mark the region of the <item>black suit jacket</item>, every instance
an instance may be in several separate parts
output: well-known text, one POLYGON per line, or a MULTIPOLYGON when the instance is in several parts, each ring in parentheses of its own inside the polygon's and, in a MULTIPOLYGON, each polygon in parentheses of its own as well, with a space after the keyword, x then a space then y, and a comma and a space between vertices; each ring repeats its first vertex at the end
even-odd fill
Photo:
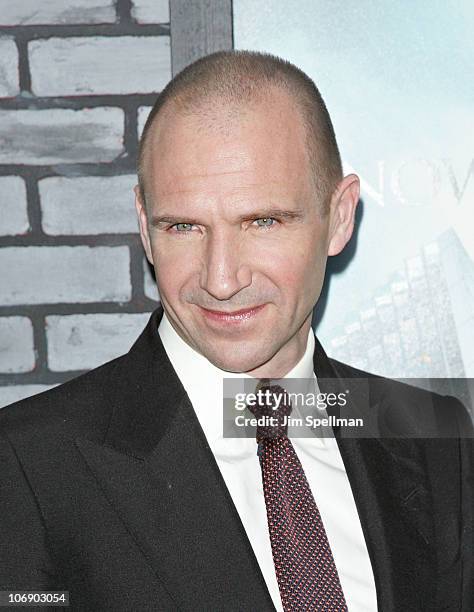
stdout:
MULTIPOLYGON (((69 589, 72 610, 161 610, 262 611, 274 609, 254 553, 186 393, 163 348, 157 330, 163 310, 157 309, 129 353, 61 386, 0 410, 0 589, 69 589)), ((472 541, 473 534, 472 447, 469 439, 342 439, 337 439, 357 506, 375 577, 379 609, 385 611, 473 610, 472 541)), ((423 414, 413 421, 414 412, 428 397, 436 408, 425 428, 449 414, 464 419, 459 401, 435 395, 373 376, 356 402, 361 411, 381 410, 383 427, 404 426, 411 431, 423 414)), ((334 379, 360 377, 369 375, 328 358, 317 341, 314 360, 317 377, 334 379)))

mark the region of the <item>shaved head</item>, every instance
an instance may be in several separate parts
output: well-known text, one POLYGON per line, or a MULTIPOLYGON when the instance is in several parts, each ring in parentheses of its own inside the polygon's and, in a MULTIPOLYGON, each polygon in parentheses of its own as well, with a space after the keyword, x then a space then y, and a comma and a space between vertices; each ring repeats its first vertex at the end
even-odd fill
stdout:
MULTIPOLYGON (((211 129, 225 130, 228 123, 245 115, 246 111, 272 102, 272 97, 278 91, 286 93, 293 101, 295 112, 299 114, 304 127, 309 170, 321 213, 328 212, 331 195, 342 178, 342 165, 331 120, 323 100, 315 84, 305 73, 289 62, 269 54, 245 51, 222 51, 204 57, 191 64, 173 78, 159 95, 149 115, 139 144, 138 165, 138 176, 140 195, 144 205, 149 197, 149 156, 167 153, 153 150, 153 133, 160 120, 166 121, 166 117, 176 113, 185 116, 191 115, 201 118, 202 130, 211 129)), ((283 115, 281 121, 286 122, 283 115)))

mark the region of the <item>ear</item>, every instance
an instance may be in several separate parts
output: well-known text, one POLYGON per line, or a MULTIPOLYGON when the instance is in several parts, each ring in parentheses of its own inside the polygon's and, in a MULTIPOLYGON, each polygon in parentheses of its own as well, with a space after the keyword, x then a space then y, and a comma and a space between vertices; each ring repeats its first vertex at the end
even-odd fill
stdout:
POLYGON ((152 266, 153 262, 151 246, 148 229, 147 213, 146 212, 145 204, 142 200, 139 184, 134 187, 135 199, 135 206, 137 214, 140 233, 142 244, 146 254, 146 257, 152 266))
POLYGON ((329 233, 328 256, 336 255, 340 253, 350 239, 353 232, 356 208, 359 200, 360 192, 360 184, 359 177, 354 174, 350 174, 341 181, 335 191, 331 199, 330 214, 330 228, 329 233))

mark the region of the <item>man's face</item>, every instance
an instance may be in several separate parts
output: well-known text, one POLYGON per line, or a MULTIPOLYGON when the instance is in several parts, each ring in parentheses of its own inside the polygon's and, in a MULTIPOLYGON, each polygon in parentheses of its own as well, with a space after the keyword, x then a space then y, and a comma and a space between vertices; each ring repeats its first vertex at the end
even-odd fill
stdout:
POLYGON ((244 112, 212 109, 212 114, 187 116, 169 113, 158 123, 150 137, 147 168, 149 203, 147 227, 142 206, 138 203, 143 241, 149 259, 154 265, 161 301, 174 328, 187 343, 222 370, 246 373, 256 376, 280 377, 287 373, 303 354, 311 321, 312 310, 320 294, 329 246, 329 216, 322 217, 309 173, 304 129, 291 99, 278 91, 271 99, 244 112))

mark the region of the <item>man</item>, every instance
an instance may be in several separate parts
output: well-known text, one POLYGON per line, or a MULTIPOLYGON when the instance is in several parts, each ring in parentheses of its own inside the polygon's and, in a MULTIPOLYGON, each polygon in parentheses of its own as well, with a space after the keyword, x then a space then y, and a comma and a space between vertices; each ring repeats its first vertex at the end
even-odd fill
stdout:
POLYGON ((470 427, 460 402, 371 376, 327 358, 311 329, 312 312, 320 294, 327 257, 339 254, 351 237, 360 184, 356 175, 342 176, 340 158, 329 116, 314 83, 302 72, 279 58, 247 52, 222 52, 199 60, 176 77, 160 95, 146 125, 140 147, 136 205, 144 249, 155 270, 162 304, 128 354, 66 384, 1 411, 0 523, 2 528, 0 588, 18 590, 69 590, 72 609, 85 610, 362 610, 472 610, 472 479, 469 441, 458 434, 470 427), (305 554, 305 543, 291 538, 282 552, 275 523, 272 504, 287 500, 285 491, 265 482, 264 442, 249 438, 230 439, 222 436, 222 379, 237 376, 256 379, 309 378, 336 380, 370 377, 357 405, 366 414, 380 413, 383 438, 346 439, 336 427, 337 438, 278 439, 290 448, 306 496, 296 520, 304 522, 303 537, 318 522, 317 546, 324 542, 324 552, 316 560, 305 554), (426 430, 432 438, 443 422, 449 427, 449 438, 420 440, 426 430), (283 575, 292 571, 292 596, 288 597, 283 575), (308 574, 313 579, 310 595, 301 585, 308 574), (329 574, 332 585, 323 591, 321 585, 329 574))

